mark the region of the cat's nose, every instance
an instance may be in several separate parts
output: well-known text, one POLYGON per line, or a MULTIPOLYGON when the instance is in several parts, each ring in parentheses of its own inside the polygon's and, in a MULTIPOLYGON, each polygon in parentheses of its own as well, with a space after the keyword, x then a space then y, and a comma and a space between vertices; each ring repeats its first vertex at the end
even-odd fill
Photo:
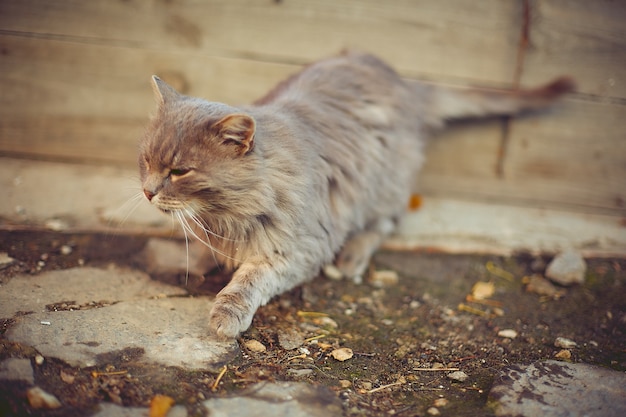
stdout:
POLYGON ((146 197, 150 202, 152 199, 155 195, 156 194, 148 190, 144 189, 144 193, 146 197))

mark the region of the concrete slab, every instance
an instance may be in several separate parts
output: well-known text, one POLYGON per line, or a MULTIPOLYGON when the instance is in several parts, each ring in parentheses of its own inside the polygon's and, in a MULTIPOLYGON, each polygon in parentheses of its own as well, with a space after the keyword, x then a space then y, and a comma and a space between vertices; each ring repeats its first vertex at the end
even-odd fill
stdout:
MULTIPOLYGON (((404 249, 429 248, 454 253, 494 253, 506 255, 516 251, 545 252, 558 252, 568 248, 582 250, 584 255, 615 255, 622 256, 626 254, 626 229, 621 216, 583 213, 552 209, 513 206, 482 201, 470 201, 424 196, 422 208, 407 215, 400 225, 397 235, 387 241, 387 247, 404 249)), ((109 229, 161 235, 181 232, 171 218, 158 212, 142 197, 136 170, 130 168, 80 165, 0 158, 0 186, 3 190, 3 198, 0 202, 0 217, 8 224, 23 224, 70 230, 81 229, 109 229)))
POLYGON ((0 292, 1 317, 15 317, 16 322, 3 336, 8 340, 32 346, 45 356, 56 357, 76 366, 96 366, 100 355, 129 348, 139 348, 143 353, 142 360, 165 365, 181 366, 193 369, 216 369, 238 353, 238 347, 232 343, 219 343, 207 337, 207 320, 212 301, 210 297, 182 297, 186 294, 183 289, 151 280, 143 273, 115 268, 103 270, 95 268, 76 268, 68 270, 48 272, 36 276, 20 275, 13 278, 0 292), (26 313, 15 315, 19 311, 26 313))
POLYGON ((561 362, 551 360, 524 366, 513 366, 503 370, 495 382, 489 395, 497 415, 502 417, 517 416, 567 417, 586 416, 619 417, 626 415, 626 377, 624 373, 586 364, 561 362))

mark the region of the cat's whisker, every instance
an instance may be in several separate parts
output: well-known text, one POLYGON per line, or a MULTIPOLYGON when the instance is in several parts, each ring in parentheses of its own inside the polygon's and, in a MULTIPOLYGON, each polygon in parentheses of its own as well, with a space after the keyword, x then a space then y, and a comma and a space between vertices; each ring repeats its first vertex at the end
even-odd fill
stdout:
POLYGON ((178 220, 183 228, 188 233, 195 238, 205 246, 215 253, 219 254, 222 257, 233 261, 238 263, 238 260, 230 256, 224 252, 219 250, 209 243, 211 241, 206 241, 199 236, 193 229, 185 216, 181 211, 177 210, 176 212, 178 220))
POLYGON ((121 228, 131 216, 140 205, 143 197, 142 193, 136 193, 129 197, 121 206, 114 210, 114 212, 127 212, 121 220, 115 220, 115 216, 109 216, 107 222, 107 226, 113 228, 121 228))
MULTIPOLYGON (((185 287, 188 283, 189 271, 189 240, 186 228, 184 226, 182 227, 183 231, 185 240, 186 254, 186 266, 185 287)), ((176 216, 181 224, 181 226, 183 222, 180 218, 184 216, 180 213, 180 211, 175 211, 177 212, 172 212, 172 219, 176 216)))
POLYGON ((240 240, 232 239, 218 234, 212 231, 209 227, 202 219, 202 218, 195 214, 192 209, 186 207, 183 209, 186 215, 201 229, 207 234, 207 240, 208 238, 208 234, 218 239, 231 242, 236 242, 234 243, 240 242, 240 240))

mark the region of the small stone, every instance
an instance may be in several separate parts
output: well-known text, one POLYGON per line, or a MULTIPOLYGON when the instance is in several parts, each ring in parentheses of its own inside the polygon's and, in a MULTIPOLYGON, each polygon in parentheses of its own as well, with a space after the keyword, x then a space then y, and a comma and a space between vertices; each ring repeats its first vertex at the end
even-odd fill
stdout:
POLYGON ((559 359, 567 360, 571 359, 571 351, 566 349, 563 349, 561 350, 555 354, 555 357, 559 359))
POLYGON ((537 294, 541 295, 545 295, 556 299, 561 298, 564 294, 564 290, 556 287, 549 281, 540 275, 534 274, 528 277, 524 277, 523 281, 526 283, 526 291, 537 294))
POLYGON ((38 365, 42 365, 44 363, 45 359, 42 355, 38 354, 35 357, 35 363, 38 365))
POLYGON ((443 398, 439 398, 435 400, 433 404, 436 407, 445 407, 449 402, 447 399, 443 398))
POLYGON ((369 391, 373 389, 373 384, 369 381, 361 381, 360 384, 359 383, 361 389, 365 391, 369 391))
POLYGON ((48 393, 42 389, 38 387, 31 387, 27 392, 27 397, 30 404, 33 408, 38 409, 55 409, 61 407, 62 404, 60 402, 54 395, 48 393))
POLYGON ((60 373, 60 377, 62 381, 68 384, 73 384, 75 380, 75 375, 69 373, 62 370, 60 373))
POLYGON ((447 375, 448 378, 455 381, 462 382, 466 381, 469 377, 465 372, 461 371, 456 371, 447 375))
POLYGON ((267 349, 265 345, 264 345, 260 342, 256 340, 252 339, 245 342, 244 344, 247 349, 253 352, 259 353, 266 352, 267 349))
POLYGON ((54 231, 58 231, 65 230, 69 228, 69 224, 65 221, 60 219, 56 219, 55 218, 45 221, 45 227, 49 229, 54 231))
POLYGON ((587 267, 584 259, 579 252, 572 250, 567 250, 557 255, 552 261, 551 261, 546 270, 545 275, 552 281, 564 286, 583 283, 586 270, 587 267))
POLYGON ((515 330, 511 329, 503 329, 498 332, 498 336, 500 337, 512 339, 516 338, 518 334, 515 330))
POLYGON ((350 359, 353 357, 353 353, 352 349, 348 348, 339 348, 337 349, 336 349, 331 352, 331 356, 335 359, 342 362, 350 359))
POLYGON ((7 255, 9 254, 5 252, 0 252, 0 270, 5 268, 9 266, 15 262, 15 259, 7 255))
POLYGON ((297 348, 301 346, 304 342, 304 337, 297 331, 293 329, 287 329, 289 330, 279 331, 278 334, 278 340, 281 347, 286 350, 292 350, 297 348))
POLYGON ((374 271, 371 276, 370 279, 371 284, 376 287, 379 288, 392 286, 398 284, 399 278, 397 272, 390 270, 380 270, 378 271, 374 271))
POLYGON ((71 246, 67 245, 62 245, 60 249, 60 253, 63 255, 67 255, 71 254, 73 250, 71 246))
POLYGON ((436 416, 440 415, 440 411, 435 407, 431 407, 427 409, 427 414, 429 415, 436 416))
POLYGON ((571 349, 576 347, 577 343, 569 339, 562 337, 557 337, 554 342, 554 346, 557 347, 565 349, 571 349))
POLYGON ((326 277, 333 280, 340 280, 343 278, 343 274, 341 272, 335 265, 329 264, 330 265, 326 265, 323 269, 323 272, 326 277))
POLYGON ((351 381, 347 380, 339 380, 340 387, 346 389, 351 387, 352 385, 351 381))
POLYGON ((12 358, 8 358, 0 363, 0 380, 20 381, 24 381, 30 384, 34 384, 34 375, 30 360, 26 359, 12 358))
POLYGON ((304 377, 312 374, 314 370, 307 368, 303 368, 305 369, 288 369, 286 372, 292 376, 297 377, 304 377))

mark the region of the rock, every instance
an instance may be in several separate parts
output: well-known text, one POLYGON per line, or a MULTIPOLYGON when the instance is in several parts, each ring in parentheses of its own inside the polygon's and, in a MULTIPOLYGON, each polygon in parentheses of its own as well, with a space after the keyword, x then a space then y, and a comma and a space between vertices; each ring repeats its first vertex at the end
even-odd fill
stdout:
POLYGON ((39 409, 55 409, 61 407, 62 405, 58 399, 53 395, 48 393, 39 387, 33 387, 27 390, 27 398, 32 408, 39 409))
POLYGON ((537 294, 551 297, 555 299, 561 298, 564 294, 564 290, 556 287, 549 281, 540 275, 534 274, 529 277, 524 277, 524 282, 526 285, 526 291, 537 294))
POLYGON ((280 330, 278 333, 278 337, 279 343, 282 348, 286 350, 292 350, 297 348, 301 346, 304 342, 304 337, 299 332, 294 329, 289 329, 285 330, 280 330))
POLYGON ((340 348, 336 349, 331 352, 331 356, 335 359, 342 362, 350 359, 353 357, 353 353, 352 349, 343 347, 345 348, 340 348))
MULTIPOLYGON (((149 415, 149 408, 131 407, 125 407, 121 406, 111 403, 102 403, 98 405, 98 412, 91 417, 145 417, 149 415)), ((172 413, 171 410, 167 417, 174 417, 170 415, 173 414, 172 413)), ((186 413, 182 415, 182 416, 186 416, 186 413)))
POLYGON ((390 270, 377 270, 372 273, 370 277, 370 283, 374 286, 378 288, 393 286, 398 284, 399 278, 397 272, 390 270))
POLYGON ((11 265, 15 262, 15 259, 7 255, 9 254, 5 252, 0 252, 0 270, 5 268, 11 265))
POLYGON ((74 366, 96 366, 100 355, 130 348, 139 349, 143 352, 142 360, 146 362, 197 369, 218 369, 238 353, 238 347, 235 342, 217 342, 207 337, 206 317, 210 308, 209 298, 196 298, 171 298, 140 300, 132 302, 120 302, 107 307, 84 310, 34 313, 23 317, 4 334, 6 339, 32 346, 47 357, 59 358, 74 366), (49 326, 43 326, 39 323, 53 314, 54 318, 49 326))
POLYGON ((29 359, 8 358, 1 362, 0 363, 0 380, 19 381, 24 381, 31 385, 34 385, 34 373, 29 359))
POLYGON ((551 261, 546 270, 545 275, 554 282, 564 286, 583 283, 586 270, 586 262, 579 252, 572 250, 568 250, 559 254, 551 261))
POLYGON ((190 239, 188 246, 185 242, 165 239, 151 238, 147 243, 144 249, 137 257, 138 261, 148 273, 156 276, 167 275, 182 275, 187 274, 201 277, 211 269, 214 265, 210 250, 195 239, 190 239))
POLYGON ((302 369, 288 369, 287 372, 290 375, 296 377, 304 377, 313 374, 313 369, 308 368, 304 368, 302 369))
POLYGON ((63 270, 50 271, 35 275, 18 275, 2 287, 3 297, 2 304, 3 316, 10 316, 20 311, 34 311, 39 313, 47 310, 46 305, 72 300, 74 304, 79 305, 94 301, 107 300, 111 302, 116 302, 141 298, 152 298, 162 295, 186 295, 186 291, 180 287, 168 285, 153 280, 145 273, 116 267, 106 269, 86 267, 79 267, 63 270))
POLYGON ((202 403, 211 417, 243 416, 250 417, 318 417, 339 416, 343 414, 340 400, 328 388, 320 386, 316 387, 305 383, 282 382, 278 383, 263 383, 253 385, 245 391, 247 395, 228 398, 213 398, 202 403))
POLYGON ((449 401, 445 398, 439 398, 435 400, 433 404, 436 407, 444 407, 448 405, 449 401))
POLYGON ((516 338, 518 334, 515 330, 511 329, 505 329, 501 330, 497 333, 499 337, 507 338, 512 339, 516 338))
POLYGON ((323 267, 323 272, 326 277, 333 280, 340 280, 343 278, 343 274, 341 272, 336 266, 332 264, 327 265, 323 267))
POLYGON ((544 362, 537 362, 527 366, 517 365, 504 369, 496 379, 489 395, 490 401, 494 407, 496 416, 540 416, 544 417, 587 416, 620 417, 626 415, 626 377, 624 373, 586 364, 575 364, 549 360, 544 362))
POLYGON ((435 407, 431 407, 427 409, 427 414, 430 415, 434 416, 438 416, 441 414, 439 410, 435 407))
POLYGON ((245 342, 244 345, 247 349, 253 352, 260 353, 265 352, 267 349, 265 345, 264 345, 260 342, 256 340, 252 339, 245 342))
POLYGON ((554 342, 554 346, 557 347, 565 349, 571 349, 576 347, 577 343, 569 339, 562 337, 557 337, 554 342))
POLYGON ((455 381, 462 382, 466 381, 469 377, 465 372, 461 371, 456 371, 447 375, 447 379, 448 378, 455 381))

